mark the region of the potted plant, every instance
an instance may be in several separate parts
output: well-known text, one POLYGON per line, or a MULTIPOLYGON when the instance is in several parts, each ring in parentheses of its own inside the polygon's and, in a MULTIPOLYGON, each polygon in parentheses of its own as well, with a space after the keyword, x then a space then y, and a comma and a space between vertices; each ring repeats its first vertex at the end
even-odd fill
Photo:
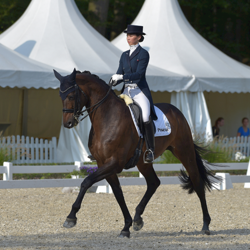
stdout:
MULTIPOLYGON (((72 179, 85 178, 96 171, 98 168, 97 166, 93 166, 89 165, 91 166, 81 166, 79 171, 75 170, 72 172, 71 173, 71 177, 72 179)), ((88 189, 88 192, 96 192, 97 187, 92 187, 88 189)))

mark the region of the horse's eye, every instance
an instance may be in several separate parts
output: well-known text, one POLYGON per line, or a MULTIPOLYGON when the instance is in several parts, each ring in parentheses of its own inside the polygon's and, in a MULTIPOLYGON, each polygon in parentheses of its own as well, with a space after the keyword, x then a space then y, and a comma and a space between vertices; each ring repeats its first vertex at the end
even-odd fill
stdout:
POLYGON ((74 96, 69 96, 68 99, 70 100, 74 100, 74 96))

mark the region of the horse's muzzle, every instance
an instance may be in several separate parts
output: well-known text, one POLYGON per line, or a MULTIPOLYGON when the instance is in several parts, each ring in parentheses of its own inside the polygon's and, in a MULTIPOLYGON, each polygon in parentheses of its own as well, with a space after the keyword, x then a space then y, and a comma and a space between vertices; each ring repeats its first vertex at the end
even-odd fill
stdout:
POLYGON ((79 123, 75 120, 71 121, 69 121, 65 123, 64 122, 64 127, 69 128, 69 129, 72 128, 78 124, 79 123))

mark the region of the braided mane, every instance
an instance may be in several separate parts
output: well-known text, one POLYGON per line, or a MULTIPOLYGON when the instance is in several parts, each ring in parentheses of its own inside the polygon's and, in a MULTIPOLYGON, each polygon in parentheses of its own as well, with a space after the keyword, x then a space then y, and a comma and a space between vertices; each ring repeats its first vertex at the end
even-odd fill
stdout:
POLYGON ((92 76, 100 80, 104 83, 106 84, 107 83, 103 80, 99 78, 100 77, 96 75, 91 73, 90 71, 82 71, 82 72, 78 70, 77 69, 76 73, 84 75, 87 75, 92 76))
POLYGON ((84 71, 82 72, 78 70, 77 69, 76 73, 89 75, 93 76, 99 79, 99 76, 96 75, 91 73, 90 71, 84 71))

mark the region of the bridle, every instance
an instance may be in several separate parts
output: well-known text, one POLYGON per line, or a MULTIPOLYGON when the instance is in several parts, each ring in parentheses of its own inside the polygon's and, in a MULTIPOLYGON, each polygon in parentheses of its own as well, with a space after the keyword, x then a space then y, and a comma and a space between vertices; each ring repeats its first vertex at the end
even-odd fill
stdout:
MULTIPOLYGON (((63 109, 62 111, 65 113, 73 113, 73 115, 75 119, 77 122, 78 123, 87 117, 93 112, 105 101, 109 94, 112 88, 112 84, 110 84, 109 85, 109 89, 104 98, 97 103, 81 111, 80 102, 80 94, 82 93, 87 100, 89 99, 88 97, 80 87, 76 83, 72 86, 63 91, 60 88, 60 92, 62 93, 66 93, 65 92, 72 88, 75 88, 75 94, 76 92, 75 99, 75 104, 73 109, 63 109), (84 114, 84 112, 88 111, 92 108, 93 108, 91 111, 80 120, 79 119, 80 116, 84 114)), ((110 82, 111 83, 111 79, 110 82)))

